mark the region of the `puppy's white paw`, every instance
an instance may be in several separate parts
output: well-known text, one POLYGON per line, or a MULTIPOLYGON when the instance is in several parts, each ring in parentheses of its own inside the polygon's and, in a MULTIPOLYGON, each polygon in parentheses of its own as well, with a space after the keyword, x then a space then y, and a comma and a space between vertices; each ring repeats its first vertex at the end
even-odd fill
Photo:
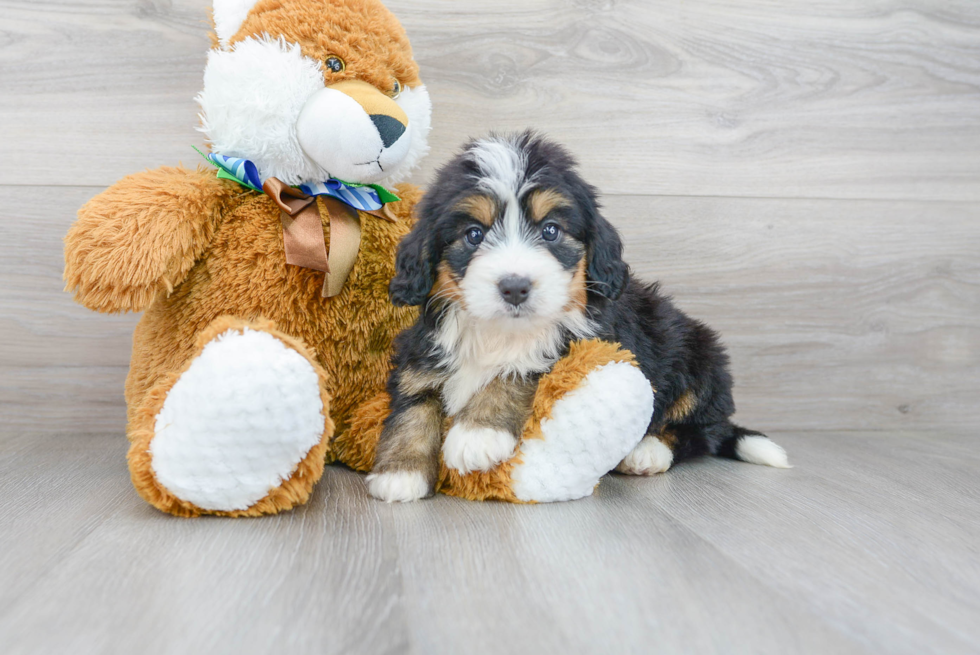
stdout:
POLYGON ((389 503, 394 502, 410 502, 426 497, 430 492, 424 476, 420 472, 408 471, 395 471, 368 475, 366 479, 370 495, 378 499, 389 503))
POLYGON ((672 465, 673 454, 670 448, 660 441, 656 436, 645 436, 629 455, 616 467, 617 471, 626 474, 647 476, 665 472, 672 465))
POLYGON ((499 463, 512 457, 517 444, 516 438, 509 432, 487 427, 478 427, 457 424, 452 427, 445 438, 442 448, 445 463, 448 468, 456 470, 463 474, 473 471, 488 471, 499 463))

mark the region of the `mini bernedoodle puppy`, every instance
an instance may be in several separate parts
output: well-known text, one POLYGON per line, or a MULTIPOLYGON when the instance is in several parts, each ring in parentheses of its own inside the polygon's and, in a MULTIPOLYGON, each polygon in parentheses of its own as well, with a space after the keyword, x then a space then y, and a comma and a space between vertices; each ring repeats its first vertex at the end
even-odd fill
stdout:
POLYGON ((595 337, 617 342, 633 353, 656 392, 654 410, 646 436, 616 469, 624 474, 649 475, 666 471, 674 461, 709 454, 778 467, 788 467, 785 451, 762 434, 736 426, 728 420, 735 410, 727 356, 714 331, 679 311, 657 287, 634 279, 622 257, 622 243, 615 229, 600 214, 595 190, 579 176, 574 159, 560 146, 530 132, 473 141, 440 172, 418 208, 419 221, 400 245, 390 296, 395 305, 423 305, 418 322, 396 338, 393 370, 388 385, 392 405, 378 445, 375 467, 368 479, 370 494, 385 501, 411 501, 431 494, 438 476, 440 447, 446 466, 462 473, 488 470, 513 455, 531 407, 539 376, 550 369, 574 340, 595 337), (442 429, 446 415, 455 419, 443 442, 442 429))

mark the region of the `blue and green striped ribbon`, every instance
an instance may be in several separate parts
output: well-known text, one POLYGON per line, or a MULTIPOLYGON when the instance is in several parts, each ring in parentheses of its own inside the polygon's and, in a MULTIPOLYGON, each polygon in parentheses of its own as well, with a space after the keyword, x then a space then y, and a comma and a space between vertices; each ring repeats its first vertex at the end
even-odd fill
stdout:
MULTIPOLYGON (((325 195, 335 198, 356 209, 368 211, 381 209, 386 203, 398 201, 400 198, 380 185, 352 183, 330 178, 325 181, 300 184, 298 188, 309 196, 325 195)), ((250 160, 211 153, 205 155, 198 150, 207 161, 218 168, 217 177, 224 179, 228 179, 259 192, 263 192, 262 185, 263 181, 255 164, 250 160)))

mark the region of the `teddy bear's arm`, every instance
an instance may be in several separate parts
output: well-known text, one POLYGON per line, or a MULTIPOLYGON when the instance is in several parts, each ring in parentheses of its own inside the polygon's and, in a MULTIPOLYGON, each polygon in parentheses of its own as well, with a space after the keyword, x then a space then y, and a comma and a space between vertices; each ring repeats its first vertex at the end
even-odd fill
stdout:
POLYGON ((163 167, 125 177, 82 207, 65 240, 65 288, 74 293, 76 301, 94 310, 106 312, 141 311, 162 291, 170 291, 180 283, 209 244, 220 218, 242 194, 240 185, 217 178, 212 170, 163 167))

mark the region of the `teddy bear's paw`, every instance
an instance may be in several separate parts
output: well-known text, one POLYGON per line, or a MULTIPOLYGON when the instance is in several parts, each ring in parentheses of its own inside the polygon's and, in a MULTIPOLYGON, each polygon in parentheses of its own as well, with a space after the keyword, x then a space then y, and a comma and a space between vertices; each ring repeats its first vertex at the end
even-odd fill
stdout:
POLYGON ((267 332, 247 329, 226 331, 210 341, 170 389, 155 420, 153 440, 148 444, 152 470, 158 483, 177 498, 207 511, 233 512, 248 509, 288 480, 310 451, 321 442, 326 426, 318 374, 307 358, 267 332))
POLYGON ((366 479, 369 493, 375 498, 389 503, 394 502, 409 502, 421 499, 431 494, 432 490, 422 473, 414 471, 393 471, 368 475, 366 479))
POLYGON ((456 424, 447 433, 442 448, 445 466, 464 474, 474 471, 488 471, 499 463, 511 458, 517 444, 516 437, 508 432, 490 427, 456 424))
POLYGON ((644 437, 641 441, 622 461, 616 468, 618 472, 630 475, 645 476, 666 472, 673 462, 673 451, 656 436, 649 435, 644 437))
POLYGON ((550 417, 541 421, 541 438, 530 438, 523 441, 517 463, 512 471, 513 491, 519 500, 545 502, 577 499, 591 494, 602 476, 610 471, 632 451, 644 436, 653 412, 653 392, 649 382, 638 368, 627 362, 613 362, 597 368, 588 374, 580 385, 555 402, 550 417))

